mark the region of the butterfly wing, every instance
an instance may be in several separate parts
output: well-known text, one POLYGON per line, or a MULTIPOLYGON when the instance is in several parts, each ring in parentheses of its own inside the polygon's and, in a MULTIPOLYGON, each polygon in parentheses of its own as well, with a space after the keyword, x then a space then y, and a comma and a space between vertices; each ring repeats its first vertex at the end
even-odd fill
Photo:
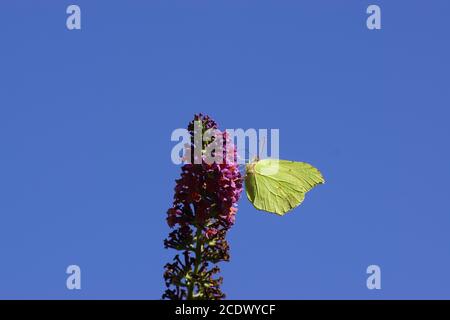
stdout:
POLYGON ((324 179, 319 170, 307 163, 272 159, 264 159, 252 164, 247 165, 246 186, 247 197, 257 209, 282 215, 301 204, 304 199, 306 193, 318 184, 324 183, 324 179))

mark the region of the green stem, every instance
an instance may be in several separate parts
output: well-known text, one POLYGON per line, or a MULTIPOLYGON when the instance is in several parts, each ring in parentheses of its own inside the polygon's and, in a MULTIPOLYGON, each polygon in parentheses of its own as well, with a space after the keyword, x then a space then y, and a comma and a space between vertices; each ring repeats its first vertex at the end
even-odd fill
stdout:
POLYGON ((193 300, 194 296, 195 283, 197 283, 193 280, 196 278, 201 261, 202 249, 202 243, 200 239, 202 231, 201 227, 197 227, 196 236, 195 260, 194 265, 194 269, 192 273, 191 279, 189 279, 189 283, 187 297, 188 300, 193 300))

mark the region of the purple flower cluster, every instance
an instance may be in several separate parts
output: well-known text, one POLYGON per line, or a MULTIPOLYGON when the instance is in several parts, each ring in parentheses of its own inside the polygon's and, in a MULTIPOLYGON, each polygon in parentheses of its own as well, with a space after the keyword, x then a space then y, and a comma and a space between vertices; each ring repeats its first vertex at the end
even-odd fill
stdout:
MULTIPOLYGON (((216 263, 229 260, 229 246, 225 235, 234 223, 237 205, 242 189, 242 177, 237 162, 236 149, 225 132, 220 132, 222 139, 213 138, 209 141, 202 141, 202 163, 196 164, 192 161, 188 164, 183 165, 180 179, 176 180, 175 192, 173 206, 167 211, 167 223, 173 230, 164 242, 165 247, 182 251, 174 259, 172 263, 166 264, 164 275, 167 288, 162 297, 168 299, 222 299, 226 295, 219 289, 223 279, 217 275, 220 271, 216 263), (223 153, 224 162, 208 164, 203 153, 207 144, 224 147, 216 149, 223 153)), ((217 129, 217 124, 207 116, 198 113, 188 127, 191 136, 191 145, 186 149, 193 160, 194 139, 196 129, 195 122, 201 123, 202 136, 207 129, 217 129)))

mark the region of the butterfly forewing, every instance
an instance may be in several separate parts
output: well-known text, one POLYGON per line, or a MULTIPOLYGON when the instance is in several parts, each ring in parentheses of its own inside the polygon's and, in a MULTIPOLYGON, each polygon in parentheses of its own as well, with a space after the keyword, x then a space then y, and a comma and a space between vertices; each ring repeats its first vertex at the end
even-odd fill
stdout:
POLYGON ((301 204, 304 199, 305 193, 318 184, 325 182, 320 172, 315 168, 307 163, 282 160, 265 159, 257 162, 249 166, 252 170, 247 170, 246 183, 246 187, 247 197, 257 209, 282 215, 301 204))

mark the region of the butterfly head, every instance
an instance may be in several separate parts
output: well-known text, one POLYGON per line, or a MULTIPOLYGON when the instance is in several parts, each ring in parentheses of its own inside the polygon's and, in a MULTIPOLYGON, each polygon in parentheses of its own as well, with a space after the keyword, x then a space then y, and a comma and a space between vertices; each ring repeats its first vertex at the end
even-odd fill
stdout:
POLYGON ((246 173, 254 173, 254 169, 256 165, 256 164, 259 160, 260 159, 256 158, 254 160, 246 165, 246 173))

